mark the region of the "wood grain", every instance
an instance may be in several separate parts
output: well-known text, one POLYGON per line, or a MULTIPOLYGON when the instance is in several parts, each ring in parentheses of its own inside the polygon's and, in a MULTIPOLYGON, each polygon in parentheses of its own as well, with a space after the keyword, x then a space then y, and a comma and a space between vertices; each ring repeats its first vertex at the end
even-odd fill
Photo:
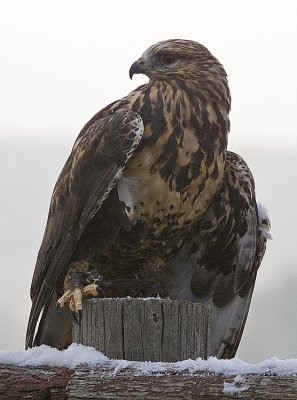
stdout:
POLYGON ((30 400, 51 400, 112 399, 127 400, 132 399, 161 400, 159 399, 178 400, 200 399, 209 400, 226 399, 283 400, 297 399, 297 376, 264 376, 252 375, 244 376, 244 384, 235 385, 234 376, 228 376, 208 374, 182 374, 170 373, 154 375, 140 375, 138 371, 133 369, 115 370, 113 366, 108 364, 94 368, 83 366, 73 369, 50 367, 27 367, 0 365, 0 399, 7 400, 25 399, 30 400), (228 391, 228 383, 233 389, 228 391))
POLYGON ((122 359, 138 361, 158 361, 173 362, 190 358, 194 359, 198 357, 207 358, 209 354, 210 343, 209 332, 211 314, 210 307, 193 302, 151 298, 147 299, 123 298, 125 299, 91 299, 84 302, 84 309, 82 323, 80 327, 75 323, 73 327, 73 341, 94 347, 112 359, 122 359))

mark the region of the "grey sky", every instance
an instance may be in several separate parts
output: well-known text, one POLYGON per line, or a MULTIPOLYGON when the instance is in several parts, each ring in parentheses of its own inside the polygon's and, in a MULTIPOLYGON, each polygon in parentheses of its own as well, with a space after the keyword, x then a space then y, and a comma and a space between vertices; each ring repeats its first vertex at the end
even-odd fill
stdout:
POLYGON ((228 73, 232 96, 231 130, 229 148, 240 153, 248 162, 255 176, 258 199, 267 206, 271 215, 273 240, 270 244, 258 278, 250 315, 239 355, 248 361, 256 361, 277 354, 281 357, 297 357, 294 338, 297 334, 296 295, 297 275, 295 249, 297 215, 295 205, 296 199, 297 135, 294 118, 296 113, 297 65, 296 48, 297 28, 296 21, 297 1, 246 1, 224 0, 169 2, 152 0, 144 5, 137 1, 113 2, 65 0, 57 1, 12 0, 2 3, 0 18, 0 108, 0 198, 1 204, 0 245, 0 271, 3 284, 0 293, 0 348, 23 349, 25 327, 30 307, 29 288, 37 253, 42 237, 52 188, 74 141, 81 128, 95 112, 110 102, 123 96, 147 79, 143 76, 136 76, 131 83, 128 76, 129 67, 150 44, 169 38, 183 38, 196 40, 204 44, 222 62, 228 73), (272 344, 269 348, 267 336, 272 344))

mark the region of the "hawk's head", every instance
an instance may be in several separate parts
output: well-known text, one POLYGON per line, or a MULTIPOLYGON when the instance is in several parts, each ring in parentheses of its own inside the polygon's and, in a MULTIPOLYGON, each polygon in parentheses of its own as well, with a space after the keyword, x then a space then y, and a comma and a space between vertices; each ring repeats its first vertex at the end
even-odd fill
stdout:
POLYGON ((226 74, 222 66, 216 58, 202 45, 194 41, 188 40, 173 39, 171 40, 163 41, 153 45, 146 50, 143 54, 131 67, 129 73, 130 79, 135 74, 143 73, 148 76, 151 80, 160 79, 189 79, 201 81, 207 79, 212 79, 212 77, 220 77, 226 79, 226 74))

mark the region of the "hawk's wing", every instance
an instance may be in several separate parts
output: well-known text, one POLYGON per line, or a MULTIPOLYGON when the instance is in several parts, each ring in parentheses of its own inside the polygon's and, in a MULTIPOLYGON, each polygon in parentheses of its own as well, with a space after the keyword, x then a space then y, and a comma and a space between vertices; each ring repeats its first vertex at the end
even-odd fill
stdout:
POLYGON ((41 311, 50 297, 58 281, 65 272, 67 265, 86 226, 97 212, 112 189, 120 179, 124 168, 128 160, 141 140, 144 128, 141 117, 136 112, 115 112, 117 113, 96 120, 81 132, 63 169, 55 186, 51 201, 48 218, 43 240, 39 251, 32 282, 31 290, 32 306, 28 325, 26 342, 27 346, 31 346, 33 339, 36 325, 41 311))
POLYGON ((270 223, 266 216, 259 215, 255 195, 253 177, 244 160, 236 154, 227 152, 224 180, 221 188, 213 200, 203 219, 193 234, 193 239, 185 245, 176 257, 169 262, 167 288, 170 297, 190 300, 210 305, 212 309, 211 354, 221 358, 230 358, 235 355, 245 325, 258 269, 265 251, 270 223))

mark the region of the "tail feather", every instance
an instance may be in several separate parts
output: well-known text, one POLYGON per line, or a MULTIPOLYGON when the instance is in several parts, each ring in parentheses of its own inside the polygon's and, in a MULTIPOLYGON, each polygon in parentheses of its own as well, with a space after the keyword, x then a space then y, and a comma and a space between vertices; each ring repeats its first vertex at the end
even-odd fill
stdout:
POLYGON ((56 304, 58 296, 55 290, 50 298, 50 300, 43 310, 35 337, 34 338, 35 328, 37 322, 36 315, 40 314, 41 310, 33 306, 34 302, 33 303, 29 320, 26 342, 26 348, 43 344, 60 349, 66 349, 72 342, 72 324, 71 315, 68 309, 61 308, 59 314, 56 309, 56 304))
POLYGON ((253 284, 242 298, 239 294, 235 294, 232 300, 222 307, 218 307, 213 303, 212 294, 198 299, 193 293, 191 289, 191 281, 193 273, 192 263, 188 255, 189 247, 187 244, 178 255, 174 259, 170 261, 167 267, 165 282, 166 282, 166 291, 171 298, 196 302, 210 306, 212 311, 211 324, 211 333, 210 354, 219 358, 232 358, 235 356, 245 325, 251 301, 254 286, 253 284))

